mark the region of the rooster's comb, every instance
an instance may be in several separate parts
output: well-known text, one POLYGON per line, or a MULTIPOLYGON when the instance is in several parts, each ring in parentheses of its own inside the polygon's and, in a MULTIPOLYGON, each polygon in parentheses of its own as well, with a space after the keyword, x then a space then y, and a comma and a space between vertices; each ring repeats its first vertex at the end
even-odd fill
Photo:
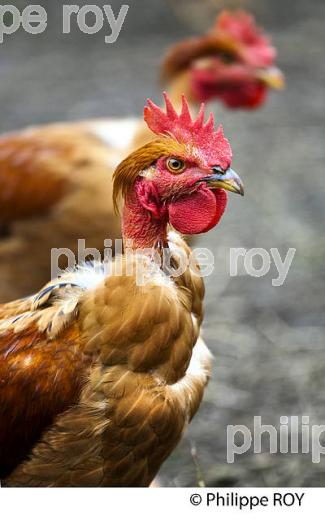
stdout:
POLYGON ((242 47, 243 52, 249 56, 252 66, 270 66, 273 64, 276 54, 275 50, 271 44, 270 38, 264 32, 257 24, 253 15, 242 10, 232 11, 223 10, 216 19, 215 25, 210 34, 225 34, 242 47))
POLYGON ((241 41, 248 44, 267 41, 263 33, 263 29, 259 28, 253 15, 243 10, 239 10, 233 11, 223 10, 216 18, 214 29, 216 31, 224 31, 230 34, 235 38, 241 41))
POLYGON ((177 113, 171 101, 166 93, 164 93, 166 112, 156 105, 148 98, 148 105, 144 110, 144 119, 150 129, 155 133, 159 135, 168 135, 173 137, 178 141, 195 146, 202 154, 215 156, 217 154, 221 161, 230 162, 232 153, 229 143, 224 136, 221 125, 215 131, 213 114, 210 113, 208 120, 204 122, 205 115, 204 110, 204 104, 202 103, 199 113, 196 119, 192 119, 187 101, 184 95, 182 97, 182 106, 180 114, 177 113))

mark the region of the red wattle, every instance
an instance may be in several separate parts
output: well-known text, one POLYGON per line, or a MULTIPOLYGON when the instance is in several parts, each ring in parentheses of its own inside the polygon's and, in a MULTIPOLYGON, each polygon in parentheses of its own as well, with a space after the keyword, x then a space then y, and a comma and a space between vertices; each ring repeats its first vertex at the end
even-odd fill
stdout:
POLYGON ((169 205, 169 221, 174 228, 181 233, 186 234, 197 234, 205 232, 209 230, 217 224, 221 218, 226 206, 227 200, 227 195, 225 190, 219 189, 212 191, 203 185, 198 191, 190 195, 184 196, 169 205))

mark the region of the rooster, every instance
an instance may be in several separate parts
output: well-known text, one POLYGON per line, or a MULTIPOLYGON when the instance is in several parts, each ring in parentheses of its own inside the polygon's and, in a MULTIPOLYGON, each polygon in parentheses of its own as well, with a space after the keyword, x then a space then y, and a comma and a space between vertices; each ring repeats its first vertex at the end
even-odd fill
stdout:
POLYGON ((114 202, 123 197, 122 232, 128 251, 108 263, 81 266, 48 284, 34 296, 0 306, 0 475, 6 486, 148 486, 163 462, 173 450, 199 407, 210 372, 211 356, 200 335, 203 312, 204 285, 198 269, 189 262, 192 252, 177 232, 167 232, 170 223, 179 233, 204 233, 218 223, 226 207, 226 190, 244 194, 240 178, 231 168, 232 151, 220 128, 215 132, 212 113, 205 124, 203 105, 196 120, 192 120, 185 97, 179 115, 166 95, 166 112, 150 101, 145 109, 145 122, 158 137, 130 154, 117 168, 114 175, 114 202), (170 262, 161 261, 166 253, 170 262), (177 271, 168 271, 172 264, 177 271))
MULTIPOLYGON (((115 239, 120 237, 120 227, 110 202, 112 198, 112 175, 116 166, 127 153, 151 139, 151 131, 140 121, 99 120, 80 123, 68 123, 45 126, 3 136, 0 140, 0 249, 0 302, 22 297, 35 291, 50 278, 50 253, 52 248, 68 248, 77 256, 77 238, 84 239, 87 247, 102 251, 105 238, 115 239), (122 134, 122 143, 116 138, 122 134)), ((208 99, 217 98, 232 108, 259 106, 264 100, 268 86, 279 87, 283 82, 281 74, 274 66, 275 52, 268 39, 256 26, 252 17, 242 12, 232 13, 224 12, 218 18, 215 26, 208 35, 183 42, 172 48, 162 66, 162 74, 174 105, 179 106, 182 91, 186 94, 192 106, 208 99)), ((66 267, 64 254, 59 259, 61 268, 66 267)))

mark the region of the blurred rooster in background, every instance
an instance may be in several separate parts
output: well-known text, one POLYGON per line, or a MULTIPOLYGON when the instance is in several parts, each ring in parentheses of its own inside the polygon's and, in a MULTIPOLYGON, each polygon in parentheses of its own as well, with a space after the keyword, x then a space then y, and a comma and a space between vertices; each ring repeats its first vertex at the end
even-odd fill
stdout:
MULTIPOLYGON (((105 238, 115 239, 120 237, 120 226, 112 207, 112 173, 122 157, 151 138, 150 132, 143 124, 142 120, 116 120, 111 119, 49 125, 5 135, 0 140, 0 301, 6 301, 32 293, 45 283, 50 276, 50 254, 52 248, 67 248, 77 256, 77 238, 85 239, 86 246, 102 252, 105 238)), ((179 107, 181 94, 185 93, 192 106, 206 100, 218 99, 231 108, 256 108, 264 102, 268 87, 280 88, 283 84, 283 78, 279 70, 274 67, 275 51, 269 40, 256 25, 252 16, 242 12, 223 12, 208 35, 187 40, 172 47, 162 65, 162 75, 173 103, 179 107)), ((60 267, 65 267, 66 259, 63 255, 60 259, 60 267)))
POLYGON ((282 73, 274 65, 276 50, 270 45, 270 40, 256 25, 253 17, 242 11, 233 13, 225 11, 219 15, 213 28, 206 36, 194 38, 181 42, 173 47, 168 54, 162 66, 162 76, 165 81, 172 83, 176 81, 194 102, 205 101, 215 98, 221 100, 228 108, 244 108, 251 109, 260 107, 265 100, 269 88, 281 89, 284 85, 284 79, 282 73))
POLYGON ((232 151, 220 128, 215 132, 212 114, 205 124, 203 106, 196 120, 192 120, 185 98, 179 116, 166 95, 166 113, 149 101, 145 111, 145 121, 158 137, 134 152, 117 167, 114 177, 114 202, 122 195, 124 201, 122 224, 123 240, 128 242, 128 254, 112 261, 109 275, 104 264, 81 267, 50 283, 33 297, 0 306, 0 476, 8 486, 147 486, 180 439, 187 425, 199 407, 210 372, 210 353, 199 335, 203 316, 204 285, 198 270, 189 265, 190 249, 176 232, 166 233, 169 222, 178 232, 190 234, 206 232, 218 223, 225 209, 227 200, 226 190, 244 194, 240 178, 231 168, 232 151), (181 273, 170 276, 163 266, 153 260, 154 252, 159 258, 167 251, 172 256, 167 265, 180 266, 180 253, 188 260, 181 273), (147 247, 147 253, 137 251, 147 247))

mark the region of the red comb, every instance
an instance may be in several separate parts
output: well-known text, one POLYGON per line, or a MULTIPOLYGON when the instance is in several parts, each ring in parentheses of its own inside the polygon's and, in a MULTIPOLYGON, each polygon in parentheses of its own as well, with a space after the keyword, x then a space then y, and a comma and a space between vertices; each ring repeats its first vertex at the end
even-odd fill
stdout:
POLYGON ((182 106, 180 114, 177 113, 170 100, 166 92, 164 93, 166 112, 156 105, 148 98, 148 105, 144 110, 144 119, 150 129, 157 134, 170 135, 180 142, 191 144, 197 148, 200 153, 209 156, 218 156, 221 162, 229 164, 232 156, 231 148, 228 141, 224 136, 222 126, 215 130, 213 114, 210 113, 208 120, 204 123, 204 104, 202 103, 198 116, 195 120, 192 119, 187 101, 184 95, 182 97, 182 106))
POLYGON ((268 66, 272 65, 276 56, 276 52, 272 45, 269 37, 264 33, 262 29, 257 26, 254 16, 242 10, 234 11, 233 12, 224 10, 220 14, 216 20, 216 22, 212 32, 222 32, 228 35, 243 46, 244 50, 252 57, 253 61, 252 65, 259 66, 268 66))

